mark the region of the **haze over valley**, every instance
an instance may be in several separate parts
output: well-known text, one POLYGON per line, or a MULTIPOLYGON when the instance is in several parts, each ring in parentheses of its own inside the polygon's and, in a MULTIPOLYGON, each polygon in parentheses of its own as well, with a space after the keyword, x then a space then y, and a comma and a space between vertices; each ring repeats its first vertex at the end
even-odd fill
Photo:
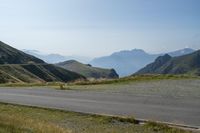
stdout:
MULTIPOLYGON (((76 60, 85 64, 89 64, 93 66, 98 67, 110 69, 115 69, 117 73, 118 73, 120 77, 127 76, 128 76, 134 73, 148 64, 153 62, 156 58, 165 54, 165 53, 156 54, 152 54, 148 53, 141 49, 134 49, 132 50, 125 50, 117 52, 115 52, 112 54, 108 56, 106 56, 95 58, 80 57, 74 56, 65 56, 57 54, 42 54, 41 52, 34 50, 23 50, 24 52, 37 57, 49 63, 58 63, 70 60, 76 60)), ((172 52, 168 52, 168 54, 174 57, 175 56, 179 56, 189 54, 195 51, 194 49, 188 48, 184 48, 179 50, 175 50, 172 52)))

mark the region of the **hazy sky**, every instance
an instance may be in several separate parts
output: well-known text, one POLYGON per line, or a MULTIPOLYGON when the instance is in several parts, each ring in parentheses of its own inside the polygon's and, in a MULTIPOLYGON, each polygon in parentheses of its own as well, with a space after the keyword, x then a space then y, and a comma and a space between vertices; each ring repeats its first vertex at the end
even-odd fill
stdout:
POLYGON ((140 48, 152 53, 156 53, 174 50, 186 47, 200 49, 200 0, 0 0, 0 40, 5 42, 19 49, 34 49, 49 53, 58 53, 66 55, 100 56, 109 54, 115 51, 129 49, 140 48))

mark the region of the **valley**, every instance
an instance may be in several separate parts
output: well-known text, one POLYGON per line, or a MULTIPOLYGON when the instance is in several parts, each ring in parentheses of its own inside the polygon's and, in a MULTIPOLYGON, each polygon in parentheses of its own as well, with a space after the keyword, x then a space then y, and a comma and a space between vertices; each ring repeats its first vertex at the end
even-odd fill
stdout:
MULTIPOLYGON (((69 111, 62 114, 65 115, 70 114, 71 118, 66 119, 67 123, 62 123, 63 127, 51 122, 51 116, 44 116, 48 121, 41 119, 39 121, 31 117, 25 120, 25 124, 22 128, 20 125, 11 123, 11 121, 18 121, 19 123, 25 119, 29 112, 20 114, 22 119, 13 116, 9 117, 8 113, 0 114, 0 131, 9 132, 13 130, 20 133, 30 129, 39 132, 47 132, 44 128, 48 128, 48 132, 53 132, 58 129, 61 132, 93 132, 91 131, 100 132, 105 131, 111 132, 107 126, 115 126, 111 129, 114 131, 120 130, 121 131, 134 132, 138 130, 141 132, 151 132, 156 133, 158 132, 167 133, 173 130, 173 133, 185 132, 190 131, 198 132, 200 127, 199 123, 200 119, 198 116, 200 108, 199 102, 200 96, 200 80, 198 76, 198 69, 199 51, 190 54, 177 57, 172 57, 168 55, 160 56, 156 59, 154 63, 148 65, 137 73, 133 73, 129 76, 121 78, 114 69, 109 69, 94 67, 89 64, 84 64, 74 60, 71 60, 55 64, 49 64, 33 56, 29 55, 2 42, 0 42, 0 92, 0 108, 10 109, 15 108, 31 111, 46 109, 46 112, 53 110, 58 113, 58 111, 69 111), (187 62, 187 70, 182 73, 160 73, 156 71, 144 71, 149 67, 154 69, 158 66, 164 69, 168 61, 183 64, 187 62), (77 122, 83 120, 82 115, 84 116, 86 113, 89 120, 84 125, 77 122), (86 126, 92 119, 96 121, 95 128, 86 126), (80 118, 74 121, 76 128, 70 126, 71 119, 77 118, 77 114, 80 118), (154 130, 156 127, 163 127, 155 132, 154 130), (40 124, 31 126, 34 121, 40 124), (117 126, 113 121, 121 124, 117 126), (7 124, 2 121, 8 120, 7 124), (145 126, 139 125, 143 122, 145 126), (194 70, 196 73, 189 72, 194 70), (99 122, 99 116, 102 121, 99 122), (106 125, 102 125, 105 121, 106 125)), ((59 119, 59 123, 65 119, 59 119)))
POLYGON ((0 133, 200 133, 200 14, 200 0, 79 0, 0 0, 0 16, 1 16, 0 27, 0 133))

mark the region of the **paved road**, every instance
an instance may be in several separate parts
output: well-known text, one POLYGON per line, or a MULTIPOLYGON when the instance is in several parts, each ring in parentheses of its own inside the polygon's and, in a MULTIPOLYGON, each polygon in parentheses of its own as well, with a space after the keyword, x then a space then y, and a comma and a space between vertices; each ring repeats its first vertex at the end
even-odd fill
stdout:
POLYGON ((86 91, 63 91, 51 89, 40 88, 36 88, 32 89, 28 88, 13 89, 9 88, 0 88, 0 102, 15 103, 25 105, 30 105, 42 107, 54 108, 72 111, 82 112, 89 113, 96 113, 116 115, 129 115, 133 116, 137 118, 145 119, 156 120, 167 122, 174 122, 174 123, 191 125, 200 127, 200 98, 168 97, 147 95, 115 93, 102 92, 86 91))

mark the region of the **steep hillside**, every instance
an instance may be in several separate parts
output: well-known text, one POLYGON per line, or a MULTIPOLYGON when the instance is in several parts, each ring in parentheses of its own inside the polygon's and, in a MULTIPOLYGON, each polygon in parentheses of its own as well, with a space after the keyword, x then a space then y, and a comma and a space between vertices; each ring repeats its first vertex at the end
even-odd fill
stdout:
POLYGON ((69 70, 80 74, 88 78, 118 78, 118 74, 116 73, 114 69, 105 69, 94 67, 93 67, 90 65, 83 64, 74 60, 70 60, 70 61, 63 62, 56 64, 56 65, 61 67, 67 70, 69 70))
POLYGON ((8 45, 0 41, 0 64, 21 64, 36 63, 43 63, 45 62, 33 56, 27 54, 12 47, 11 47, 8 45))
POLYGON ((5 65, 0 65, 0 83, 6 83, 13 82, 11 83, 23 82, 30 83, 49 82, 58 82, 56 81, 63 82, 72 81, 78 79, 84 79, 84 77, 76 73, 69 71, 66 70, 56 66, 47 64, 17 64, 13 65, 7 64, 5 65))
POLYGON ((13 83, 20 82, 26 82, 30 83, 43 82, 49 82, 56 81, 65 82, 74 80, 78 79, 82 79, 86 77, 81 75, 64 69, 56 66, 47 64, 43 61, 33 56, 24 53, 2 42, 0 42, 0 83, 4 83, 15 82, 13 83))
POLYGON ((197 51, 187 55, 176 57, 172 57, 168 55, 166 55, 159 57, 152 63, 148 65, 136 73, 137 74, 148 74, 146 73, 155 74, 189 74, 200 75, 200 50, 198 51, 197 51))

